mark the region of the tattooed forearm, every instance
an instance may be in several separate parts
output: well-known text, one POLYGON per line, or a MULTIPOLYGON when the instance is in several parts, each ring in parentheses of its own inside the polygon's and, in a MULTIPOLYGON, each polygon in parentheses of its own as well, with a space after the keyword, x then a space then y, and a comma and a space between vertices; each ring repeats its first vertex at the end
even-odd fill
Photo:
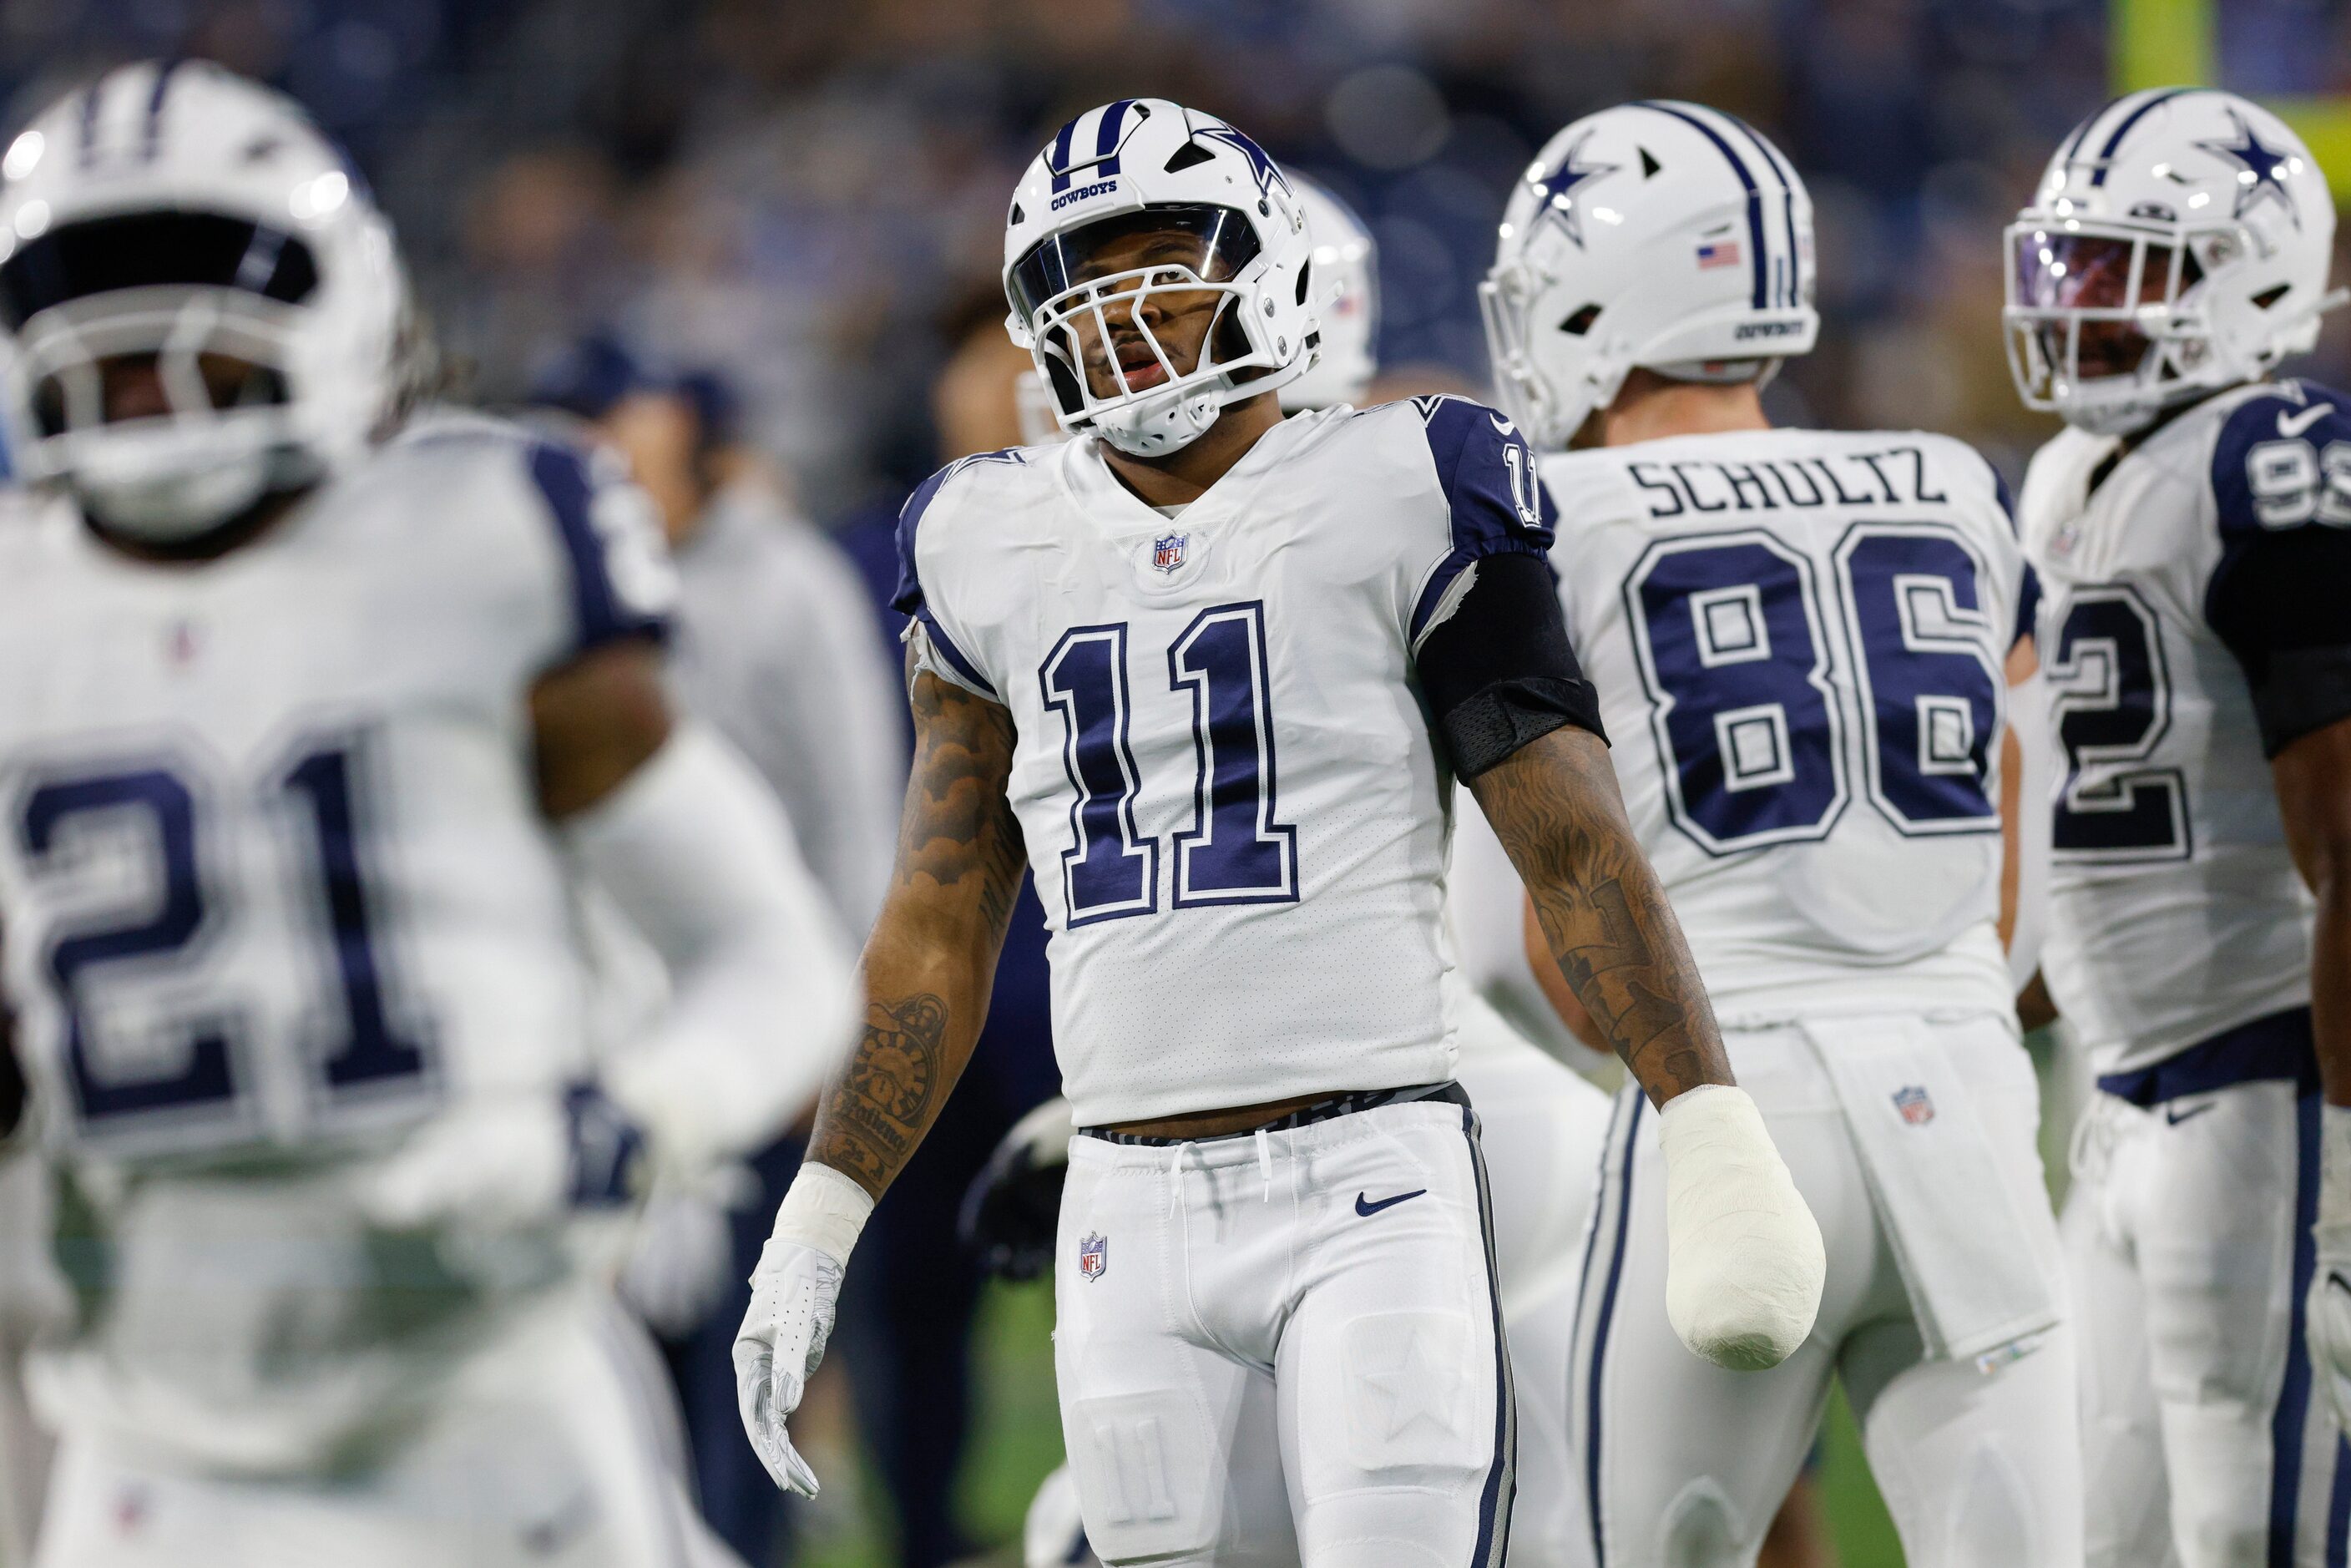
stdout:
POLYGON ((827 1090, 809 1157, 845 1172, 878 1192, 907 1161, 938 1108, 946 1071, 945 1031, 948 1015, 946 1002, 936 995, 922 994, 893 1004, 869 1003, 863 1036, 845 1071, 827 1090))
POLYGON ((935 1118, 968 1059, 986 1015, 994 971, 1026 863, 1020 833, 1006 793, 1016 732, 1006 708, 918 672, 908 684, 917 730, 916 756, 905 795, 893 881, 862 956, 868 1000, 864 1032, 850 1061, 822 1095, 808 1157, 849 1175, 878 1197, 904 1167, 935 1118))
POLYGON ((1650 865, 1632 835, 1604 743, 1584 730, 1562 728, 1536 740, 1472 781, 1470 787, 1525 883, 1544 936, 1562 977, 1601 1032, 1656 1103, 1699 1084, 1732 1082, 1709 1006, 1677 921, 1650 865))

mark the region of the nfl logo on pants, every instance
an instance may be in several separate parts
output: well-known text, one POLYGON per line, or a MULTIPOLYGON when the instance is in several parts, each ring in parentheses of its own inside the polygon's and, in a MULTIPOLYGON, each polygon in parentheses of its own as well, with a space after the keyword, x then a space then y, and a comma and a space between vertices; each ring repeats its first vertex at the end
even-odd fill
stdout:
POLYGON ((1935 1111, 1930 1098, 1924 1086, 1911 1085, 1897 1090, 1890 1098, 1906 1123, 1915 1126, 1922 1126, 1934 1120, 1935 1111))
POLYGON ((1100 1278, 1106 1270, 1106 1238, 1097 1233, 1090 1233, 1081 1239, 1078 1254, 1078 1266, 1081 1275, 1089 1281, 1100 1278))

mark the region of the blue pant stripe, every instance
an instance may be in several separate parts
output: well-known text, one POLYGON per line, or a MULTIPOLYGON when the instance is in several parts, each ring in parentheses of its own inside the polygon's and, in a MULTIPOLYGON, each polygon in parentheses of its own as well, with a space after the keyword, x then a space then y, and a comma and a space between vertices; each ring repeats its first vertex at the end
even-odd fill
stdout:
POLYGON ((2267 1568, 2295 1568, 2296 1531, 2304 1427, 2311 1390, 2311 1371, 2305 1339, 2305 1296, 2314 1270, 2314 1242, 2311 1228, 2315 1216, 2319 1159, 2319 1094, 2313 1092, 2298 1096, 2295 1108, 2297 1157, 2289 1333, 2285 1375, 2272 1423, 2273 1462, 2267 1568))
POLYGON ((2335 1447, 2335 1466, 2329 1500, 2329 1523, 2324 1561, 2327 1568, 2346 1568, 2346 1563, 2351 1563, 2351 1442, 2338 1437, 2335 1447))
POLYGON ((1631 1181, 1642 1111, 1646 1110, 1646 1097, 1636 1086, 1628 1091, 1633 1111, 1627 1120, 1621 1169, 1617 1224, 1609 1269, 1595 1324, 1588 1375, 1587 1404, 1587 1493, 1595 1568, 1606 1568, 1601 1481, 1601 1449, 1602 1375, 1608 1335, 1623 1270, 1629 1231, 1631 1181))
POLYGON ((1496 1416, 1494 1454, 1480 1500, 1479 1535, 1471 1562, 1473 1568, 1499 1568, 1504 1560, 1515 1490, 1515 1430, 1513 1378, 1508 1354, 1489 1180, 1473 1108, 1464 1107, 1463 1122, 1479 1201, 1480 1228, 1486 1260, 1496 1357, 1496 1416))

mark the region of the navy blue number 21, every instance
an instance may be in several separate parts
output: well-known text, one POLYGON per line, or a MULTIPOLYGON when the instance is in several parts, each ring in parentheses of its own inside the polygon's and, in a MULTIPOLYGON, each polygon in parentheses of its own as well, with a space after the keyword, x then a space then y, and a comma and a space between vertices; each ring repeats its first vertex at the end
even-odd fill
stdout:
MULTIPOLYGON (((1194 825, 1174 836, 1176 907, 1297 899, 1296 829, 1277 821, 1277 773, 1263 604, 1249 601, 1210 608, 1199 614, 1166 651, 1171 690, 1191 693, 1196 764, 1194 825)), ((1059 641, 1039 671, 1044 703, 1064 717, 1064 766, 1073 789, 1071 847, 1063 852, 1064 891, 1070 925, 1155 911, 1159 844, 1137 834, 1132 810, 1142 782, 1128 741, 1130 712, 1124 623, 1073 628, 1059 641)))
MULTIPOLYGON (((1831 831, 1849 800, 1844 729, 1819 589, 1811 559, 1761 529, 1657 541, 1635 566, 1624 589, 1676 825, 1709 853, 1732 853, 1778 842, 1820 839, 1831 831)), ((1856 525, 1833 554, 1861 716, 1865 785, 1873 804, 1902 833, 1912 835, 1996 831, 1998 810, 1987 792, 2001 692, 1991 624, 1979 593, 1984 567, 1956 532, 1935 523, 1856 525)))
MULTIPOLYGON (((175 1069, 133 1075, 109 1069, 92 1051, 86 988, 109 967, 184 967, 198 960, 219 936, 220 920, 209 908, 198 849, 199 797, 181 770, 152 766, 48 779, 27 793, 18 821, 19 840, 36 875, 57 857, 74 858, 76 831, 132 832, 152 839, 158 888, 139 917, 98 916, 57 935, 43 959, 64 1018, 68 1074, 78 1116, 90 1129, 149 1113, 200 1119, 235 1115, 239 1093, 232 1051, 237 1019, 225 1012, 183 1021, 175 1069)), ((350 750, 330 746, 307 751, 274 779, 275 788, 303 809, 319 888, 318 910, 336 989, 329 1038, 308 1042, 327 1094, 344 1097, 413 1085, 426 1071, 428 1052, 420 1034, 396 1026, 386 1000, 387 986, 361 873, 360 834, 350 750)))

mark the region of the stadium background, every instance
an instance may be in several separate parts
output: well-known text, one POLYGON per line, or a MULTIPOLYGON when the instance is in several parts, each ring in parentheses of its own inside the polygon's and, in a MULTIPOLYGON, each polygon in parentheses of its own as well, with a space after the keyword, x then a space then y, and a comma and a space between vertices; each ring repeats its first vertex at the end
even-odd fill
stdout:
MULTIPOLYGON (((1782 378, 1769 399, 1782 422, 1932 427, 1979 443, 2013 479, 2046 426, 2017 407, 1999 345, 2000 233, 2064 130, 2114 92, 2168 80, 2210 80, 2265 98, 2290 114, 2344 189, 2350 180, 2351 4, 2328 0, 0 0, 0 99, 11 126, 70 82, 118 58, 203 55, 288 89, 349 146, 396 223, 463 396, 496 404, 518 398, 583 334, 615 333, 642 353, 722 372, 741 395, 742 434, 777 465, 809 518, 835 528, 884 516, 945 455, 932 393, 962 334, 997 310, 1002 207, 1018 171, 1061 119, 1111 97, 1159 93, 1225 115, 1353 203, 1382 246, 1382 360, 1483 382, 1484 356, 1473 293, 1506 192, 1549 132, 1579 114, 1635 95, 1703 99, 1772 134, 1809 179, 1818 211, 1823 348, 1782 378)), ((963 1532, 1002 1562, 1034 1483, 1060 1457, 1047 1348, 1050 1299, 1042 1286, 990 1288, 982 1308, 973 1435, 956 1489, 963 1532)), ((845 1398, 815 1439, 827 1493, 805 1516, 799 1562, 840 1566, 895 1561, 883 1490, 860 1478, 845 1398)), ((1901 1561, 1840 1407, 1822 1466, 1823 1491, 1845 1563, 1863 1568, 1901 1561)), ((2306 373, 2339 383, 2351 370, 2351 325, 2338 316, 2306 373)))

